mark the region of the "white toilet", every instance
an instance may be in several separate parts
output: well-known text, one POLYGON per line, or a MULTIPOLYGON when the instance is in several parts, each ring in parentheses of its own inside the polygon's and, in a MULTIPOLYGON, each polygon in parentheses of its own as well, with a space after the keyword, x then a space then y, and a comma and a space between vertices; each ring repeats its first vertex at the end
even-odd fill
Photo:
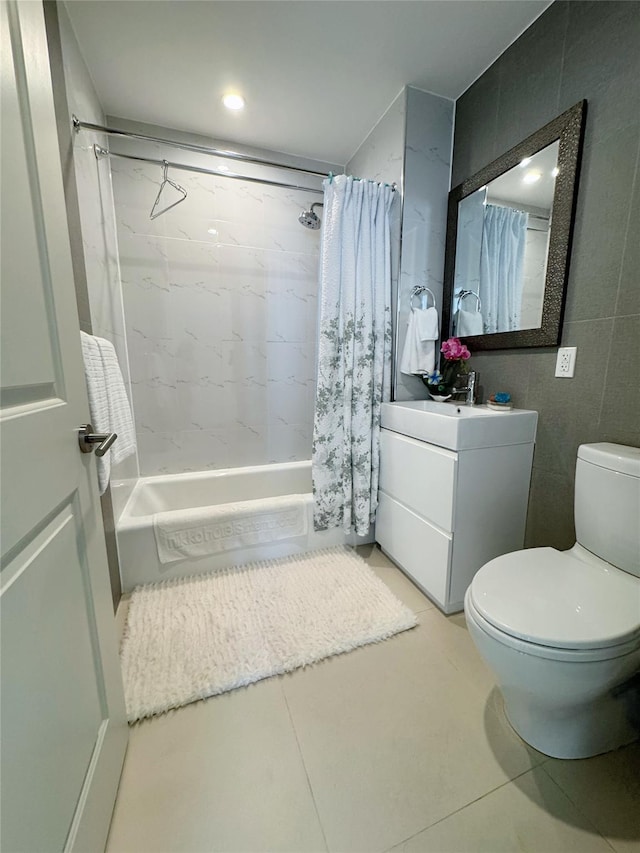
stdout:
POLYGON ((503 696, 507 718, 522 738, 538 750, 555 758, 582 758, 613 750, 640 737, 640 449, 603 443, 578 447, 574 504, 577 544, 565 553, 548 547, 520 551, 495 558, 477 572, 465 596, 465 613, 469 631, 482 657, 494 672, 503 696))

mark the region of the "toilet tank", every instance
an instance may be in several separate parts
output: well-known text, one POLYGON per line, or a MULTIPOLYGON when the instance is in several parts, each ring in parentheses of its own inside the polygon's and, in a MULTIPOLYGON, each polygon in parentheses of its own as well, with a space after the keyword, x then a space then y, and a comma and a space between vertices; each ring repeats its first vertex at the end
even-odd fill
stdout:
POLYGON ((604 443, 581 445, 578 449, 575 484, 575 521, 577 540, 579 544, 602 559, 627 572, 640 577, 640 448, 604 443))

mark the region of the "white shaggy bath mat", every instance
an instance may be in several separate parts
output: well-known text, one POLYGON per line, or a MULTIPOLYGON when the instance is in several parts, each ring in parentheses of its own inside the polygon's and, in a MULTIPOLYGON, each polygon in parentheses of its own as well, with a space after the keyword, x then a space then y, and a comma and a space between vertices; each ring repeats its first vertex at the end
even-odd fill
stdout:
POLYGON ((357 554, 347 548, 334 548, 281 559, 254 563, 201 576, 156 583, 136 588, 131 597, 121 654, 128 718, 134 721, 321 660, 384 639, 417 625, 416 615, 400 602, 357 554))

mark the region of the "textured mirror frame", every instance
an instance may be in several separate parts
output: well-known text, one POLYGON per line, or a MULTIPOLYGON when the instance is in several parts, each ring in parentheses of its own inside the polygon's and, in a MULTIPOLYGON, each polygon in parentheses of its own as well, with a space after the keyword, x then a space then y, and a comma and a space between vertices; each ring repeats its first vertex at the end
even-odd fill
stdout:
POLYGON ((520 163, 523 159, 559 140, 558 164, 559 172, 555 184, 541 324, 539 328, 464 337, 466 343, 472 351, 528 347, 556 347, 560 341, 568 273, 586 109, 586 101, 579 102, 449 192, 444 278, 442 338, 451 335, 458 214, 458 205, 461 200, 520 163))

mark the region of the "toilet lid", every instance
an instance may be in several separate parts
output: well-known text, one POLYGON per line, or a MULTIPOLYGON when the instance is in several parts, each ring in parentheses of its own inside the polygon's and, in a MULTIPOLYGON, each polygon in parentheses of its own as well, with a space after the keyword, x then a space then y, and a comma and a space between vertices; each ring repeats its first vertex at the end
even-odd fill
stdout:
POLYGON ((472 581, 471 596, 475 608, 488 622, 505 633, 536 644, 561 648, 579 649, 600 648, 620 644, 640 636, 640 580, 596 558, 581 560, 572 552, 560 552, 552 548, 536 548, 513 553, 496 558, 481 568, 472 581))

